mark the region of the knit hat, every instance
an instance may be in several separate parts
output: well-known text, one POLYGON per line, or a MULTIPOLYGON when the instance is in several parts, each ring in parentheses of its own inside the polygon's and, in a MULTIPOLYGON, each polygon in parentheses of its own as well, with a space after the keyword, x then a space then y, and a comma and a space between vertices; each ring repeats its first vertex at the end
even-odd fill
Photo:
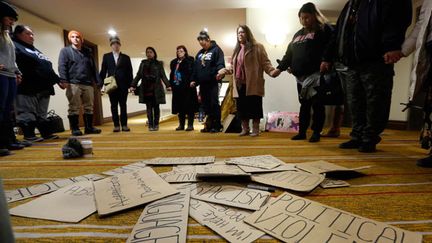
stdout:
POLYGON ((16 20, 18 20, 18 14, 16 8, 12 5, 3 1, 0 1, 0 18, 7 17, 11 17, 15 19, 16 20))
POLYGON ((203 31, 200 31, 198 36, 197 39, 198 40, 209 40, 210 38, 210 36, 209 36, 207 31, 201 30, 203 31))
POLYGON ((112 36, 114 37, 110 37, 109 42, 110 40, 110 46, 114 44, 115 43, 116 43, 120 45, 121 45, 121 44, 120 40, 118 36, 112 36))
POLYGON ((68 37, 69 42, 71 39, 72 34, 77 34, 80 38, 82 43, 84 42, 83 35, 79 32, 75 30, 71 30, 70 32, 69 30, 68 37))

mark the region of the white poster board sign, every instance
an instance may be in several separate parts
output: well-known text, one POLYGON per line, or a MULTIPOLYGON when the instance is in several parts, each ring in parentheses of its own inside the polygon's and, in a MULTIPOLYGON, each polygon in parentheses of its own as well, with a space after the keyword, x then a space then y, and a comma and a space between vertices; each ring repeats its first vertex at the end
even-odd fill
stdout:
POLYGON ((190 205, 190 216, 201 224, 208 227, 230 242, 234 242, 243 243, 252 242, 263 236, 265 233, 244 223, 243 220, 252 213, 250 211, 209 203, 191 198, 190 205))
POLYGON ((76 223, 90 215, 96 211, 92 181, 82 181, 62 188, 56 191, 38 198, 27 203, 20 205, 9 210, 11 215, 33 218, 44 219, 65 222, 76 223))
POLYGON ((85 175, 63 179, 58 180, 41 184, 33 185, 28 187, 5 191, 6 200, 9 203, 29 198, 33 197, 54 191, 66 186, 82 181, 94 181, 99 180, 105 177, 95 174, 89 174, 85 175))
POLYGON ((161 178, 149 167, 146 167, 142 169, 131 173, 118 175, 101 180, 94 183, 96 204, 99 215, 105 215, 157 200, 177 193, 178 191, 161 178))
POLYGON ((179 165, 198 164, 205 164, 214 163, 215 161, 215 157, 213 156, 207 156, 205 157, 168 157, 156 158, 146 161, 145 163, 149 165, 179 165))
POLYGON ((312 174, 304 172, 290 171, 284 171, 282 172, 277 172, 261 174, 257 174, 252 176, 252 181, 258 182, 264 184, 278 187, 296 191, 308 192, 311 191, 319 185, 325 178, 325 176, 320 174, 312 174))
POLYGON ((252 210, 258 210, 267 200, 272 193, 268 192, 242 187, 234 185, 220 184, 201 183, 191 184, 191 197, 195 199, 235 207, 247 209, 252 210))
POLYGON ((226 161, 227 165, 228 164, 242 165, 266 169, 272 169, 279 166, 284 163, 284 162, 271 155, 260 155, 258 156, 241 157, 231 158, 226 161))
POLYGON ((127 240, 128 243, 143 242, 167 242, 186 243, 188 215, 189 217, 190 190, 186 188, 184 189, 179 189, 180 193, 152 202, 145 207, 142 213, 127 240))
POLYGON ((107 171, 101 173, 103 174, 111 176, 128 173, 138 170, 142 169, 142 168, 146 167, 146 161, 142 161, 138 162, 124 166, 107 171))
POLYGON ((279 196, 276 200, 257 211, 243 221, 285 242, 333 242, 337 243, 342 242, 355 242, 359 243, 382 242, 413 243, 422 243, 422 235, 369 219, 341 210, 334 208, 300 197, 285 192, 279 196))

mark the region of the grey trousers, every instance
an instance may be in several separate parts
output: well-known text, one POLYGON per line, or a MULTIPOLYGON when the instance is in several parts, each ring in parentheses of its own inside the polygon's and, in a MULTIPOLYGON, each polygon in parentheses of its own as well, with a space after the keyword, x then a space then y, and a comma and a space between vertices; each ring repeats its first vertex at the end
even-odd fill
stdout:
POLYGON ((79 113, 81 104, 81 102, 84 109, 84 113, 87 114, 93 114, 94 93, 94 89, 93 86, 88 85, 76 84, 70 84, 67 89, 66 92, 66 97, 68 98, 69 104, 68 115, 79 115, 79 113))
POLYGON ((380 135, 386 127, 389 117, 392 93, 394 72, 393 65, 388 65, 378 62, 371 62, 348 68, 348 70, 339 72, 340 77, 346 86, 346 90, 347 102, 350 108, 352 121, 352 128, 351 135, 352 139, 367 143, 377 143, 381 140, 380 135))
POLYGON ((41 95, 34 95, 34 96, 18 94, 16 98, 16 117, 17 123, 26 124, 33 122, 42 122, 46 121, 47 113, 50 99, 50 95, 39 96, 41 95))

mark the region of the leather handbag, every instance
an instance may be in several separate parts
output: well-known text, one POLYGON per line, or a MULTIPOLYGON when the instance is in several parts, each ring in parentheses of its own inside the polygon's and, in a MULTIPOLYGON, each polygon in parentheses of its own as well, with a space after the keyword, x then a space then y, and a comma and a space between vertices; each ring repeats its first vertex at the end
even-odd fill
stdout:
POLYGON ((47 114, 47 128, 49 128, 50 132, 53 133, 57 133, 64 132, 65 130, 63 122, 63 119, 57 114, 56 114, 54 110, 50 110, 47 114))
POLYGON ((110 76, 104 79, 104 87, 105 93, 109 94, 116 90, 118 88, 116 80, 114 76, 110 76))

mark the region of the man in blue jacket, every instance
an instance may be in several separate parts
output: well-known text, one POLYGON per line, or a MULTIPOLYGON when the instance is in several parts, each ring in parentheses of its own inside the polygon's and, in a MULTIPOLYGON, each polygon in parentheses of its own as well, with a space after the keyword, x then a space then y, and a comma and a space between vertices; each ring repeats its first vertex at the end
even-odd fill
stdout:
POLYGON ((66 93, 69 103, 68 116, 72 135, 77 136, 83 135, 79 127, 79 114, 81 102, 84 109, 85 134, 97 134, 101 132, 100 129, 93 127, 93 121, 94 85, 101 87, 102 83, 96 66, 89 49, 83 47, 83 41, 82 34, 77 31, 73 30, 68 33, 68 38, 72 45, 63 48, 60 52, 58 69, 62 87, 66 88, 66 93))
POLYGON ((221 109, 219 103, 219 84, 224 76, 225 61, 224 60, 224 54, 220 47, 211 39, 206 31, 201 31, 197 39, 202 48, 197 54, 195 60, 191 80, 193 80, 190 85, 193 87, 200 84, 200 92, 204 110, 207 115, 206 126, 200 132, 208 132, 215 133, 220 132, 222 128, 221 121, 221 109))
POLYGON ((343 149, 356 149, 360 152, 376 152, 376 146, 381 140, 380 135, 386 126, 389 116, 393 83, 394 65, 400 58, 400 52, 406 31, 411 22, 412 14, 411 0, 348 0, 337 22, 337 31, 334 40, 336 67, 346 87, 347 102, 351 113, 352 123, 351 140, 338 145, 343 149))

